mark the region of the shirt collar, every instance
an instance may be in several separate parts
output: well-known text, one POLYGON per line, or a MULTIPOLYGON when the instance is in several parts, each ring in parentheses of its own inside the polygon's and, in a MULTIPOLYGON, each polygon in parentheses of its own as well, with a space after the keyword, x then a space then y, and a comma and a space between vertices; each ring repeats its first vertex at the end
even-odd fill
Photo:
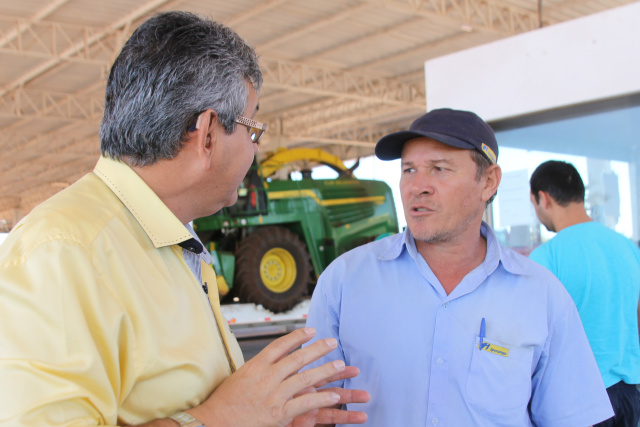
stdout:
MULTIPOLYGON (((497 268, 500 262, 504 269, 513 274, 520 275, 526 275, 531 273, 526 264, 525 259, 519 256, 513 251, 500 245, 495 233, 487 223, 483 221, 481 227, 481 233, 487 242, 487 253, 482 264, 482 266, 488 275, 497 268)), ((418 254, 414 239, 407 226, 401 238, 397 238, 391 246, 383 248, 382 252, 378 258, 382 260, 392 260, 398 258, 405 248, 411 257, 415 260, 418 254)))
MULTIPOLYGON (((129 166, 122 162, 101 156, 95 168, 94 172, 113 192, 128 209, 151 240, 156 248, 177 244, 194 239, 189 231, 152 190, 129 166)), ((202 251, 201 247, 198 253, 202 251)))
POLYGON ((377 255, 380 260, 388 261, 393 260, 399 257, 406 245, 407 239, 413 239, 409 231, 407 226, 404 232, 400 234, 393 237, 393 243, 389 246, 383 246, 381 252, 377 255))
POLYGON ((185 226, 192 236, 192 238, 186 241, 178 244, 185 249, 189 251, 200 255, 200 257, 205 263, 210 264, 212 263, 212 257, 208 250, 204 250, 204 245, 197 235, 190 222, 189 224, 185 224, 185 226))
POLYGON ((483 221, 481 228, 481 232, 487 241, 487 254, 484 262, 485 268, 490 268, 492 272, 500 263, 506 271, 512 274, 519 275, 528 275, 532 273, 528 265, 527 258, 522 256, 513 250, 501 245, 495 233, 489 225, 483 221))

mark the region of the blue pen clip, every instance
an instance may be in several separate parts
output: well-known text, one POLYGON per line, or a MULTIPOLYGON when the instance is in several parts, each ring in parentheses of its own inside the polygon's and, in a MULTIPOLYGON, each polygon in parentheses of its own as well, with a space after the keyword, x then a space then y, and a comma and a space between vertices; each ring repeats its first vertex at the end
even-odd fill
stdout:
POLYGON ((483 341, 486 335, 486 323, 485 318, 482 318, 480 327, 480 331, 479 335, 480 339, 479 349, 482 349, 483 343, 483 341))

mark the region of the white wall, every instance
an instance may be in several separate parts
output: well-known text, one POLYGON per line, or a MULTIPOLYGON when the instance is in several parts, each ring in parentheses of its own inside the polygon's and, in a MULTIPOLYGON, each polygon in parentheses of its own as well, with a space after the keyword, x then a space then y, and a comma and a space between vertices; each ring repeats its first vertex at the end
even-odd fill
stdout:
POLYGON ((474 111, 487 121, 492 121, 565 106, 640 92, 640 2, 537 30, 431 60, 425 62, 426 95, 427 109, 449 107, 474 111))

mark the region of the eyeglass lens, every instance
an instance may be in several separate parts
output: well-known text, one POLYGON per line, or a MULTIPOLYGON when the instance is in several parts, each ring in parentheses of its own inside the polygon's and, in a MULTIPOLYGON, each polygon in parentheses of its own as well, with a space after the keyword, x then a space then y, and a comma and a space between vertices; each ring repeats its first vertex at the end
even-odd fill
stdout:
POLYGON ((249 129, 250 137, 253 142, 258 142, 264 131, 261 129, 254 127, 250 127, 249 129))

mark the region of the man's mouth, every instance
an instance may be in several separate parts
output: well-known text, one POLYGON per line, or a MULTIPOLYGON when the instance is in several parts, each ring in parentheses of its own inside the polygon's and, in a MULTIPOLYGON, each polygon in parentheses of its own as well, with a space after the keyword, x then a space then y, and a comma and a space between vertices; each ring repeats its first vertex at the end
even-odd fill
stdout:
POLYGON ((419 213, 432 213, 436 210, 432 207, 422 205, 420 206, 413 206, 411 209, 412 212, 419 213))

